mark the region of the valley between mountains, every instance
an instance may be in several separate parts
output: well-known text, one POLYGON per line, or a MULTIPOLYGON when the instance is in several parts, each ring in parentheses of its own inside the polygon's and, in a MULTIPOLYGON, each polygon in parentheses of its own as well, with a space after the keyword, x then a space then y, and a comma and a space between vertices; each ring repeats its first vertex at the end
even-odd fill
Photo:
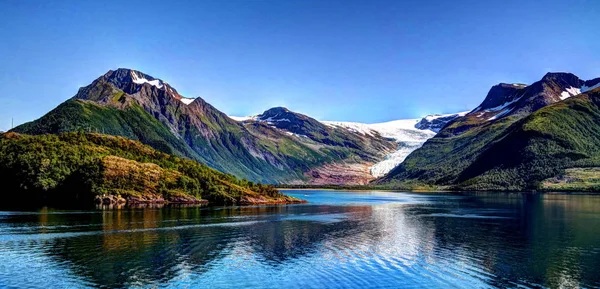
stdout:
POLYGON ((162 153, 196 161, 220 172, 254 183, 297 185, 369 185, 382 188, 488 190, 534 190, 557 189, 594 191, 600 189, 600 183, 594 176, 600 163, 600 78, 585 81, 570 73, 548 73, 539 81, 528 85, 503 83, 493 86, 480 105, 471 111, 445 115, 432 115, 419 119, 396 120, 375 124, 318 120, 282 107, 271 108, 258 115, 245 117, 228 116, 200 98, 189 98, 181 95, 167 82, 135 70, 117 69, 106 73, 78 91, 74 96, 40 118, 14 128, 11 133, 30 135, 59 134, 81 131, 116 136, 142 143, 162 153))
POLYGON ((239 118, 228 116, 200 98, 188 98, 181 95, 166 82, 138 71, 127 69, 119 69, 109 72, 79 90, 76 95, 39 119, 17 127, 12 131, 27 134, 53 134, 80 130, 97 132, 124 137, 139 141, 163 152, 196 160, 218 170, 252 181, 277 184, 310 184, 365 185, 370 181, 387 173, 397 165, 411 152, 435 135, 439 128, 458 115, 432 116, 422 119, 401 120, 378 124, 365 124, 346 122, 322 122, 305 115, 293 112, 283 107, 270 108, 258 116, 239 118))

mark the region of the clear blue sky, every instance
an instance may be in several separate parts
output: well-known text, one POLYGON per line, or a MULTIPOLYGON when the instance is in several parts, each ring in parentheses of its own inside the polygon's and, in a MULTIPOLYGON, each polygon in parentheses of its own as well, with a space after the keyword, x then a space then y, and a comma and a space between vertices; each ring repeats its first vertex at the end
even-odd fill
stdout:
POLYGON ((531 1, 306 1, 259 1, 104 1, 42 1, 2 0, 0 4, 0 130, 9 129, 12 116, 17 124, 37 118, 75 94, 78 88, 88 84, 106 71, 120 67, 137 69, 169 82, 185 96, 202 98, 230 115, 256 114, 274 106, 284 106, 320 119, 371 122, 417 117, 430 113, 446 113, 471 109, 479 104, 491 85, 500 82, 517 82, 530 83, 539 79, 548 71, 570 71, 585 79, 600 77, 599 0, 531 1))

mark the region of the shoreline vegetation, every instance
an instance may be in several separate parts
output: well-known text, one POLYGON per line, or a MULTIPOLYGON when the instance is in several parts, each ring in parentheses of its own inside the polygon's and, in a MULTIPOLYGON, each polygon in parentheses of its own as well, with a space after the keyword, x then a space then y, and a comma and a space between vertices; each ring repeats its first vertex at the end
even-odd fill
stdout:
POLYGON ((104 205, 169 204, 226 205, 284 204, 304 203, 305 201, 280 193, 274 186, 252 182, 219 172, 195 161, 159 152, 146 145, 126 138, 92 133, 72 132, 32 136, 10 132, 0 134, 0 180, 3 185, 3 204, 75 205, 86 206, 91 204, 104 205))
POLYGON ((594 168, 582 168, 568 169, 557 177, 549 178, 543 181, 538 189, 534 190, 476 190, 445 186, 429 186, 425 185, 413 186, 364 185, 276 185, 276 189, 281 190, 334 190, 357 191, 395 191, 418 192, 428 193, 429 192, 473 192, 471 193, 484 192, 513 193, 546 193, 550 194, 554 193, 563 194, 561 193, 576 194, 600 194, 600 168, 592 167, 594 168))

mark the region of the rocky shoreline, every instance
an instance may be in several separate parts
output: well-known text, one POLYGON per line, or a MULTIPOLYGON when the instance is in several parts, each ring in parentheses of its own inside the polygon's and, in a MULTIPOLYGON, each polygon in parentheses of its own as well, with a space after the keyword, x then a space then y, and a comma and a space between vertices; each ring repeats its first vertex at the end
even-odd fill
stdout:
MULTIPOLYGON (((117 195, 99 195, 94 198, 94 204, 102 206, 113 206, 136 205, 162 205, 171 204, 194 205, 208 205, 210 201, 187 196, 174 196, 166 199, 159 195, 147 196, 142 197, 129 195, 125 196, 117 195)), ((238 204, 233 203, 232 205, 274 205, 297 204, 307 203, 307 201, 288 197, 275 199, 259 198, 251 198, 247 197, 240 200, 238 204)))
POLYGON ((155 196, 145 197, 133 196, 129 195, 124 197, 120 195, 99 195, 95 197, 94 201, 96 205, 127 205, 150 204, 187 204, 208 205, 208 200, 199 199, 192 197, 186 197, 178 196, 165 199, 161 196, 155 196))

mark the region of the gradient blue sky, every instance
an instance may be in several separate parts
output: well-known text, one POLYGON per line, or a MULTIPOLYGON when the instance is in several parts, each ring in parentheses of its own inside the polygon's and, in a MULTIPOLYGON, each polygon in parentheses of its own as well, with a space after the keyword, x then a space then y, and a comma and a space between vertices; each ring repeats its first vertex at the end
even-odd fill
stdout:
POLYGON ((480 104, 491 85, 501 82, 533 83, 549 71, 570 71, 585 79, 600 77, 600 41, 598 37, 600 0, 535 1, 252 1, 40 1, 2 0, 0 4, 0 130, 7 130, 13 117, 16 124, 35 119, 74 95, 79 87, 86 85, 108 70, 123 67, 136 69, 167 81, 187 97, 201 97, 229 115, 253 115, 274 106, 284 106, 320 119, 371 122, 418 117, 431 113, 446 113, 468 110, 480 104))

